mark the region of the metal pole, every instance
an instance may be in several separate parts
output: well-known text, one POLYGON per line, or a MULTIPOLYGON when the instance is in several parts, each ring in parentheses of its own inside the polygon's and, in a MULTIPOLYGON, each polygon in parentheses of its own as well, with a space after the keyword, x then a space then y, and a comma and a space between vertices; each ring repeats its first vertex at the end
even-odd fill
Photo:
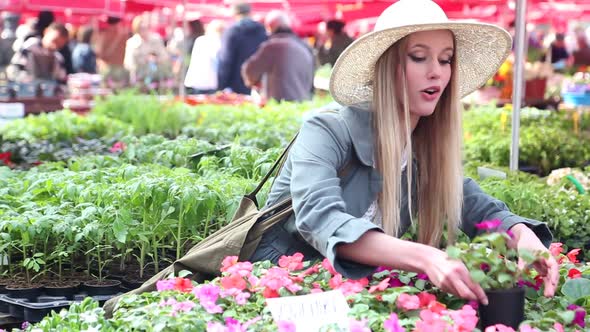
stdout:
POLYGON ((182 45, 183 45, 181 53, 181 67, 179 87, 179 92, 180 96, 183 100, 186 96, 186 89, 184 83, 186 73, 187 69, 187 58, 186 54, 188 47, 188 22, 186 17, 187 7, 187 1, 183 0, 182 24, 183 26, 183 41, 182 45))
POLYGON ((521 105, 523 98, 523 86, 524 88, 523 72, 525 61, 525 56, 524 52, 525 46, 526 24, 526 10, 527 0, 516 0, 515 41, 514 48, 515 50, 513 92, 512 129, 512 137, 510 163, 510 170, 514 171, 518 170, 519 154, 519 141, 520 113, 521 105))

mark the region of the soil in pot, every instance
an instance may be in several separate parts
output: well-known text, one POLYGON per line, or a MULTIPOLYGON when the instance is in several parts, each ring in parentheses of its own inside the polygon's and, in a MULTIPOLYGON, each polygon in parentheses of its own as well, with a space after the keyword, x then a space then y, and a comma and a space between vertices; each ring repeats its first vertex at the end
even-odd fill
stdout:
POLYGON ((69 300, 73 300, 74 296, 79 290, 80 282, 70 281, 61 281, 63 282, 56 281, 46 283, 45 288, 45 293, 49 296, 53 296, 57 297, 62 296, 69 300))
POLYGON ((135 274, 131 275, 127 274, 122 281, 124 287, 130 290, 133 290, 138 288, 146 281, 150 279, 150 277, 144 276, 144 278, 139 278, 139 274, 135 274))
POLYGON ((7 295, 14 299, 19 298, 26 299, 32 302, 36 301, 37 297, 41 296, 42 290, 41 284, 29 284, 31 285, 13 283, 6 287, 7 295))
POLYGON ((105 280, 101 281, 95 280, 87 281, 83 283, 85 289, 89 296, 112 295, 116 294, 120 291, 121 281, 115 280, 105 280))
POLYGON ((524 321, 524 314, 525 292, 523 288, 511 288, 513 289, 490 290, 486 291, 489 303, 487 306, 479 304, 480 329, 483 330, 487 327, 498 324, 502 324, 517 330, 521 322, 524 321))

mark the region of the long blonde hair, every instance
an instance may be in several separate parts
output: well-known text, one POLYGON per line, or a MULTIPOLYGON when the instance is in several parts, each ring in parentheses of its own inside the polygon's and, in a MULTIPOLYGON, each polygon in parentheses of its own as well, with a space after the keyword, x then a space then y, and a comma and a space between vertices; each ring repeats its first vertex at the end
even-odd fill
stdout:
POLYGON ((418 164, 417 192, 418 242, 434 246, 439 246, 446 223, 449 244, 454 241, 457 229, 461 221, 461 213, 463 194, 463 179, 461 158, 462 130, 461 117, 455 61, 453 59, 451 78, 439 101, 433 114, 427 117, 422 117, 413 132, 411 130, 406 71, 406 52, 408 36, 396 43, 381 56, 375 67, 373 87, 373 101, 375 140, 377 163, 377 168, 383 175, 383 190, 379 198, 379 204, 382 213, 384 230, 388 235, 398 236, 400 224, 402 166, 401 162, 403 152, 407 157, 407 176, 408 206, 413 217, 412 199, 412 158, 415 157, 418 164))

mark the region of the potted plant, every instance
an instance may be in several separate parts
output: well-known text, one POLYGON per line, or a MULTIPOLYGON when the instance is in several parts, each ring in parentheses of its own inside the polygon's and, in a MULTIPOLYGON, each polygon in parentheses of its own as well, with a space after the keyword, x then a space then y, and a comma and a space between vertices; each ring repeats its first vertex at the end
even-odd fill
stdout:
POLYGON ((519 260, 528 265, 533 263, 538 257, 529 252, 522 250, 518 251, 511 246, 513 233, 504 231, 499 228, 501 224, 500 220, 484 221, 476 226, 479 230, 485 230, 484 234, 476 236, 471 243, 461 243, 448 247, 447 252, 451 258, 462 260, 468 269, 473 280, 481 285, 485 291, 489 301, 488 305, 479 305, 480 323, 482 329, 498 324, 502 324, 517 329, 519 325, 524 319, 525 290, 519 285, 534 283, 534 278, 524 269, 519 267, 519 260))

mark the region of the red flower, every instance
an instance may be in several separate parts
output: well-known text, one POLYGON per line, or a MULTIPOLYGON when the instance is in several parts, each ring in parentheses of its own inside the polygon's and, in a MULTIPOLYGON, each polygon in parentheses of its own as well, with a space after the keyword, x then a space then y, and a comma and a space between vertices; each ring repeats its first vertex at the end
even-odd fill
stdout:
POLYGON ((566 256, 567 256, 571 263, 579 263, 579 260, 577 260, 577 255, 579 254, 580 250, 581 249, 574 249, 569 252, 568 252, 566 256))
POLYGON ((267 288, 264 289, 263 293, 262 293, 265 298, 275 298, 279 297, 279 293, 275 290, 267 287, 267 288))
POLYGON ((420 301, 420 306, 421 308, 425 308, 429 306, 431 303, 436 301, 436 296, 432 294, 426 292, 422 292, 418 294, 418 297, 420 301))
POLYGON ((582 275, 580 271, 574 268, 573 268, 568 271, 568 277, 572 279, 580 278, 582 275))
POLYGON ((11 161, 11 152, 3 152, 1 153, 0 154, 0 161, 5 165, 11 167, 13 166, 13 163, 11 161))
POLYGON ((193 289, 192 282, 188 279, 179 277, 175 279, 175 282, 174 289, 181 292, 190 293, 193 289))
POLYGON ((563 244, 558 242, 556 243, 551 243, 549 249, 549 250, 553 256, 557 258, 563 251, 563 247, 562 249, 563 244))

